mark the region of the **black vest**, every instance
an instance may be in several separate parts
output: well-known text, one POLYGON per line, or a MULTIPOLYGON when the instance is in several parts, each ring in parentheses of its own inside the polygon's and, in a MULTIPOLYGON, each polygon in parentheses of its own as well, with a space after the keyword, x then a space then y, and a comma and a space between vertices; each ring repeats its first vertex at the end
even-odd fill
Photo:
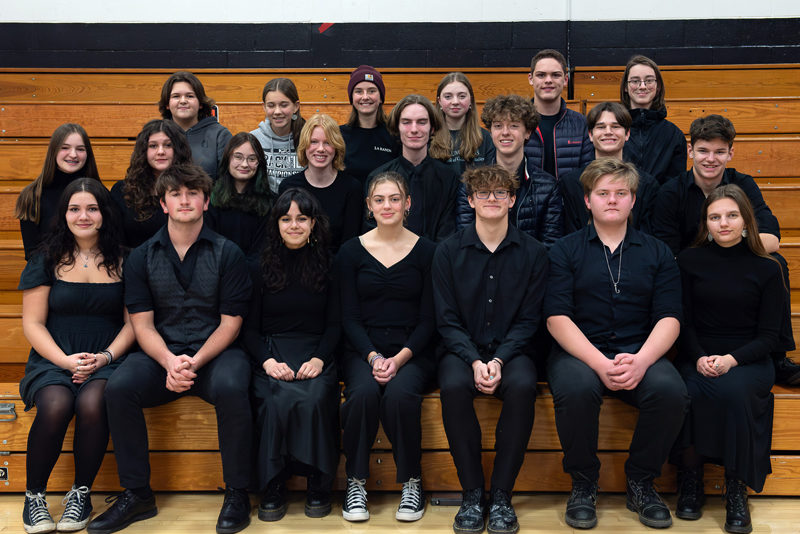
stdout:
POLYGON ((147 244, 147 271, 148 281, 154 304, 154 326, 174 354, 194 355, 220 324, 219 297, 220 267, 225 238, 215 234, 211 244, 206 241, 199 242, 195 245, 199 247, 196 265, 188 289, 184 289, 178 279, 166 251, 159 241, 160 231, 147 244))

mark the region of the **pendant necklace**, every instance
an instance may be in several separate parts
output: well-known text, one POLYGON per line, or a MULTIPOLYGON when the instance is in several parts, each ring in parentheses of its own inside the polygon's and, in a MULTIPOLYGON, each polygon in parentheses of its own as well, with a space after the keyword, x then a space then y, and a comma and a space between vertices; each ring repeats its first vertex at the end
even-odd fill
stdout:
POLYGON ((622 254, 623 250, 622 248, 624 244, 624 237, 619 246, 620 248, 618 274, 615 282, 610 266, 608 255, 606 251, 607 247, 603 243, 603 250, 606 263, 610 278, 614 288, 615 294, 620 294, 620 290, 618 287, 621 277, 622 254))
MULTIPOLYGON (((89 259, 90 257, 89 255, 85 255, 81 252, 79 250, 79 254, 82 259, 83 257, 84 262, 83 264, 83 268, 88 268, 89 259)), ((93 255, 96 256, 96 255, 97 254, 93 255)))

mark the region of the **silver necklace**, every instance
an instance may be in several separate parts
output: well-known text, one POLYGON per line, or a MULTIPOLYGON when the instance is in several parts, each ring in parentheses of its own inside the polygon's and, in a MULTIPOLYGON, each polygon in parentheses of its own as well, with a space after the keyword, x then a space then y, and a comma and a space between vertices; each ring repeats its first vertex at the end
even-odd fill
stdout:
MULTIPOLYGON (((89 255, 85 255, 81 252, 79 250, 79 254, 82 259, 83 257, 84 262, 83 264, 83 268, 88 268, 89 259, 90 257, 89 255)), ((92 256, 96 257, 96 253, 92 256)))
POLYGON ((624 237, 619 246, 620 254, 618 270, 617 280, 615 281, 611 270, 608 256, 605 244, 602 245, 605 259, 610 278, 614 288, 615 294, 620 294, 620 291, 618 287, 621 277, 621 271, 623 247, 624 241, 624 237))

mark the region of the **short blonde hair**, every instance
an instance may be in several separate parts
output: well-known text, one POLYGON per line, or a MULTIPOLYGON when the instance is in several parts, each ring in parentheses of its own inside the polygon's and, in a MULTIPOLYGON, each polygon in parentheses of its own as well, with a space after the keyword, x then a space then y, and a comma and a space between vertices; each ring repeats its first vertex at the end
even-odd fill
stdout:
POLYGON ((635 166, 631 163, 622 161, 612 157, 603 157, 595 160, 590 163, 583 172, 580 177, 580 181, 583 187, 584 195, 589 196, 599 180, 605 176, 612 175, 614 180, 621 180, 630 190, 632 195, 637 193, 639 181, 639 175, 635 166))
POLYGON ((306 151, 310 145, 312 135, 314 128, 318 127, 322 128, 327 140, 335 150, 335 154, 332 164, 333 168, 339 171, 344 170, 345 144, 339 127, 337 123, 333 118, 326 114, 315 114, 308 119, 302 129, 296 151, 298 163, 304 167, 308 165, 308 159, 306 155, 306 151))

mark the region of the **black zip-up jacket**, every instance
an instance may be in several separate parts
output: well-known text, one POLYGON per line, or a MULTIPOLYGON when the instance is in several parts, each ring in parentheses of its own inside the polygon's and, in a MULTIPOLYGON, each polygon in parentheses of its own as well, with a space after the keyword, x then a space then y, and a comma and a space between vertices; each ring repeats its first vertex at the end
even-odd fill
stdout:
POLYGON ((661 185, 669 179, 686 171, 687 163, 687 148, 685 136, 678 127, 666 119, 667 113, 666 107, 658 110, 644 109, 629 109, 633 120, 630 130, 630 136, 623 149, 624 160, 634 163, 639 169, 651 174, 661 185))
MULTIPOLYGON (((518 228, 548 247, 558 239, 564 235, 562 209, 562 197, 557 182, 553 176, 541 170, 530 172, 524 158, 516 173, 520 186, 516 193, 516 201, 509 214, 509 221, 518 228)), ((458 210, 458 229, 473 223, 474 219, 474 211, 469 205, 463 183, 459 191, 458 210)), ((496 160, 488 163, 495 164, 496 160)))
MULTIPOLYGON (((555 157, 556 178, 573 169, 578 168, 594 160, 595 149, 589 138, 585 117, 580 113, 567 109, 566 102, 562 98, 559 116, 554 129, 555 157)), ((538 126, 526 144, 524 150, 525 156, 527 160, 529 173, 534 174, 537 170, 542 172, 544 159, 543 138, 538 126)))

